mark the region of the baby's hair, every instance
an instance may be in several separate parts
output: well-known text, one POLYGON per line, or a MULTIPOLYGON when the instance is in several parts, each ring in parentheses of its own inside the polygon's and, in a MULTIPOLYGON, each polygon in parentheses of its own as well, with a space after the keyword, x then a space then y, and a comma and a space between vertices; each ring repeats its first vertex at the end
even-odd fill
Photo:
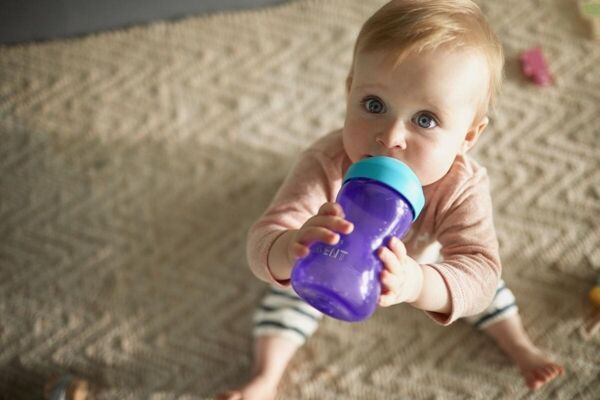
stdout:
POLYGON ((348 78, 348 84, 352 78, 354 61, 358 53, 373 51, 389 51, 391 60, 396 66, 407 55, 435 49, 442 46, 453 49, 460 48, 474 49, 486 58, 490 74, 487 97, 482 101, 482 107, 477 116, 481 117, 487 113, 489 106, 493 107, 502 81, 504 57, 501 43, 483 15, 479 7, 471 0, 392 0, 377 11, 364 23, 355 44, 352 66, 348 78))

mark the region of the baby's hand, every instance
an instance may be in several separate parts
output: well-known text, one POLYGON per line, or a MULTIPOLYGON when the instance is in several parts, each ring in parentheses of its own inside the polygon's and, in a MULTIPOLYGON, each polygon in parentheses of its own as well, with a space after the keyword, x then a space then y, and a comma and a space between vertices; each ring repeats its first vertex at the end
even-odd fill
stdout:
POLYGON ((406 281, 407 267, 407 257, 405 245, 397 237, 392 237, 389 241, 387 246, 382 246, 378 251, 378 255, 384 266, 380 276, 381 280, 382 290, 379 300, 379 306, 386 307, 406 301, 406 291, 403 289, 406 281))
POLYGON ((352 232, 353 228, 353 224, 345 219, 343 211, 339 204, 332 202, 327 202, 321 206, 317 214, 307 220, 304 224, 295 234, 289 246, 289 254, 292 259, 297 259, 305 257, 309 254, 309 246, 317 241, 332 245, 338 244, 340 237, 338 233, 348 234, 352 232))

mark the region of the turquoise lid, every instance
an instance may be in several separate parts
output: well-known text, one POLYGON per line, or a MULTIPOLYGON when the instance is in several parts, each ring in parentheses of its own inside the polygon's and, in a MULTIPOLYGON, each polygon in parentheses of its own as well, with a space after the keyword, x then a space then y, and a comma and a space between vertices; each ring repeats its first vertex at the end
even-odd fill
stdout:
POLYGON ((344 178, 344 183, 350 179, 366 178, 375 180, 387 185, 398 192, 407 200, 413 211, 414 216, 413 221, 417 218, 424 206, 425 200, 421 184, 419 180, 412 170, 404 163, 396 159, 385 156, 376 156, 363 159, 351 165, 348 170, 344 178))

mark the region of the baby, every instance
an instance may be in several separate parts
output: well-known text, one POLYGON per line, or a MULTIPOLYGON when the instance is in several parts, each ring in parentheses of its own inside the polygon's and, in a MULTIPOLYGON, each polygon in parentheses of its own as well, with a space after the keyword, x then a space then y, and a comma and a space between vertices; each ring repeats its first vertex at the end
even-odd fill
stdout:
POLYGON ((221 399, 273 399, 287 365, 296 351, 314 332, 322 315, 304 302, 289 288, 291 271, 296 260, 307 255, 311 244, 321 242, 333 245, 354 228, 334 199, 350 164, 371 156, 391 156, 407 164, 422 182, 426 205, 405 239, 391 238, 376 253, 382 262, 380 306, 385 307, 407 302, 444 326, 464 317, 490 335, 519 368, 528 387, 537 389, 563 373, 563 369, 535 346, 524 331, 512 294, 500 279, 501 265, 493 219, 488 177, 485 169, 467 155, 488 125, 488 111, 501 82, 503 63, 502 47, 477 6, 470 0, 397 0, 387 3, 365 22, 356 41, 353 61, 347 81, 347 109, 344 127, 325 136, 304 151, 264 214, 250 229, 247 246, 249 263, 254 275, 273 285, 255 314, 255 356, 253 378, 239 389, 222 394, 221 399))

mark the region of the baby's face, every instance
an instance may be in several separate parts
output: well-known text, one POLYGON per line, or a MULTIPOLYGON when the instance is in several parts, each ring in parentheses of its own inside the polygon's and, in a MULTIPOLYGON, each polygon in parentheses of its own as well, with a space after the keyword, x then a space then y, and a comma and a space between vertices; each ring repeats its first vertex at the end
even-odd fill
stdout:
POLYGON ((384 52, 373 52, 358 54, 354 67, 354 75, 349 88, 346 119, 343 134, 344 147, 351 160, 355 162, 366 157, 380 155, 391 156, 407 164, 416 174, 424 186, 441 179, 449 170, 457 154, 470 148, 487 124, 487 117, 480 121, 473 121, 487 92, 489 73, 484 58, 476 53, 465 50, 453 50, 439 49, 434 51, 409 56, 395 67, 387 60, 384 52))

